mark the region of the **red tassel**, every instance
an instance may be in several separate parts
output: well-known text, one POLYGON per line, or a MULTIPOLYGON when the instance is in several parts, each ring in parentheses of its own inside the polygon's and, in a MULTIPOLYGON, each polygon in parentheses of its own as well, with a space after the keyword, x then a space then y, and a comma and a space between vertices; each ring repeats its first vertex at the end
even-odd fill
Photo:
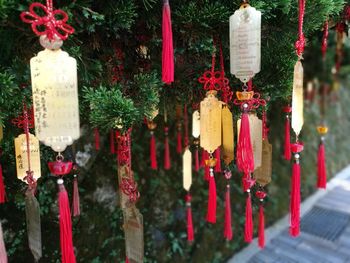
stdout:
POLYGON ((291 112, 291 107, 287 106, 288 107, 284 107, 283 111, 286 113, 285 128, 284 146, 284 157, 286 160, 290 160, 291 158, 291 150, 290 133, 290 118, 288 114, 289 113, 291 112))
POLYGON ((200 168, 201 167, 205 167, 206 165, 205 166, 205 161, 207 157, 206 156, 206 152, 203 148, 201 154, 200 168))
POLYGON ((162 29, 162 36, 163 40, 162 47, 162 81, 167 84, 169 84, 174 81, 174 58, 173 41, 172 30, 171 17, 171 13, 170 9, 169 2, 170 1, 166 0, 164 2, 163 8, 162 29))
POLYGON ((7 263, 8 261, 5 245, 3 237, 3 233, 1 223, 0 224, 0 262, 3 263, 7 263))
POLYGON ((259 209, 259 218, 258 235, 258 244, 260 248, 264 248, 265 246, 265 224, 264 213, 264 209, 263 204, 260 204, 259 209))
POLYGON ((164 151, 164 168, 165 170, 169 170, 171 168, 170 155, 169 141, 168 134, 168 127, 165 127, 165 134, 164 151))
POLYGON ((200 168, 199 155, 199 150, 197 146, 195 149, 195 171, 198 172, 200 168))
POLYGON ((181 130, 178 130, 177 133, 177 146, 176 150, 177 148, 177 153, 181 154, 182 152, 182 141, 181 130))
POLYGON ((216 223, 216 185, 214 175, 212 171, 209 177, 209 186, 208 205, 207 216, 206 218, 207 222, 212 223, 216 223))
POLYGON ((300 232, 300 167, 299 163, 294 163, 292 169, 292 176, 291 193, 290 214, 291 212, 290 223, 290 235, 294 237, 298 236, 300 232))
POLYGON ((229 241, 232 239, 233 235, 232 230, 231 215, 231 211, 230 192, 230 187, 228 184, 227 187, 225 198, 225 214, 224 231, 224 235, 225 239, 229 241))
POLYGON ((220 147, 216 149, 215 152, 215 158, 217 161, 215 167, 215 172, 220 173, 221 171, 221 160, 220 147))
POLYGON ((4 203, 6 199, 6 195, 4 182, 3 177, 2 167, 0 164, 0 204, 4 203))
POLYGON ((248 113, 244 112, 243 114, 242 112, 241 125, 240 132, 237 147, 237 159, 236 161, 238 170, 242 172, 246 174, 250 173, 254 171, 254 160, 252 142, 251 144, 250 127, 248 113))
POLYGON ((194 235, 193 224, 192 215, 191 204, 191 200, 192 198, 190 194, 187 194, 186 197, 187 215, 187 238, 188 242, 190 242, 194 241, 194 235))
POLYGON ((129 260, 127 256, 125 262, 125 263, 129 263, 129 260))
POLYGON ((76 175, 74 175, 73 186, 73 209, 72 207, 73 213, 73 217, 76 217, 80 215, 80 201, 79 194, 78 183, 78 179, 76 175))
POLYGON ((94 134, 95 144, 95 148, 96 150, 100 150, 100 136, 98 128, 94 128, 94 134))
POLYGON ((290 134, 290 120, 288 116, 285 121, 285 132, 284 149, 284 157, 286 160, 290 160, 291 158, 291 151, 290 134))
POLYGON ((325 146, 323 142, 321 142, 319 146, 318 153, 317 166, 318 178, 317 187, 325 189, 326 187, 327 182, 326 165, 325 150, 325 146))
POLYGON ((252 241, 253 237, 253 224, 252 211, 251 196, 249 192, 248 191, 248 195, 246 199, 246 204, 245 219, 245 223, 244 238, 245 242, 249 243, 252 241))
POLYGON ((60 231, 60 235, 61 255, 62 263, 75 263, 76 261, 74 253, 73 243, 72 236, 72 229, 71 214, 69 206, 69 201, 67 192, 63 184, 63 180, 58 178, 59 190, 58 202, 59 206, 59 215, 60 231))
POLYGON ((157 169, 157 165, 156 152, 156 144, 155 137, 153 131, 151 131, 150 149, 151 166, 152 169, 155 170, 157 169))
POLYGON ((110 133, 110 151, 113 155, 114 154, 116 153, 115 148, 115 142, 114 137, 115 135, 113 130, 111 130, 110 133))

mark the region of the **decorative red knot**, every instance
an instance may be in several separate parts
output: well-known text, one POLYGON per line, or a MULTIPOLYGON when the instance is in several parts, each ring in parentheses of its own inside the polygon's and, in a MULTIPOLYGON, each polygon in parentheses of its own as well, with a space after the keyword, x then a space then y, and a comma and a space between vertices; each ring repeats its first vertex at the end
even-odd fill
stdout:
POLYGON ((198 81, 203 84, 204 91, 205 90, 223 90, 223 88, 227 87, 229 83, 229 80, 225 77, 224 76, 223 72, 219 71, 213 71, 207 70, 209 71, 205 71, 201 77, 199 77, 198 81))
POLYGON ((303 143, 299 142, 297 143, 291 144, 291 151, 294 153, 298 153, 302 152, 304 147, 303 143))
POLYGON ((125 178, 125 177, 121 179, 121 183, 120 187, 124 194, 128 196, 130 201, 134 203, 139 199, 140 195, 137 188, 137 184, 134 180, 133 178, 125 178))
POLYGON ((261 106, 266 106, 266 102, 265 100, 260 98, 260 93, 256 92, 255 91, 251 99, 245 100, 239 100, 237 97, 233 102, 234 104, 240 106, 243 111, 249 111, 252 109, 256 109, 260 107, 261 106))
POLYGON ((74 33, 74 28, 65 23, 68 21, 68 17, 67 13, 61 10, 53 10, 52 5, 52 0, 48 0, 46 6, 40 3, 36 2, 32 3, 29 8, 29 11, 22 12, 20 16, 23 22, 31 24, 32 29, 34 33, 38 36, 46 35, 49 40, 52 41, 58 38, 62 40, 66 40, 70 34, 74 33), (37 13, 35 9, 38 11, 43 11, 45 15, 41 16, 37 13))
POLYGON ((262 200, 268 195, 263 191, 257 191, 256 194, 255 194, 258 199, 262 200))
POLYGON ((299 39, 295 42, 295 46, 296 52, 299 57, 301 57, 303 53, 305 48, 306 42, 304 35, 305 34, 301 34, 299 37, 299 39))

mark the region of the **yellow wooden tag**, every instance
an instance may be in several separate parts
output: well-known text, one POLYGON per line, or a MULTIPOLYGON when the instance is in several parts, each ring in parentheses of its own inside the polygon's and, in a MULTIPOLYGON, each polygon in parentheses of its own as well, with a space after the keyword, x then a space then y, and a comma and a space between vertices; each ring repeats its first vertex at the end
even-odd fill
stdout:
MULTIPOLYGON (((253 149, 254 159, 254 170, 261 166, 262 160, 262 122, 256 115, 256 113, 250 113, 249 116, 250 129, 251 141, 253 149)), ((237 122, 238 139, 239 137, 241 123, 241 120, 240 118, 237 122)))
POLYGON ((221 145, 221 119, 222 103, 216 97, 216 91, 209 91, 206 98, 200 103, 200 133, 201 137, 200 142, 200 146, 206 150, 207 152, 212 153, 221 145))
POLYGON ((33 101, 35 124, 35 133, 38 139, 46 145, 51 147, 55 152, 63 152, 67 146, 72 144, 74 140, 79 139, 80 133, 78 95, 77 82, 77 64, 75 59, 71 57, 65 52, 61 50, 46 50, 39 52, 37 56, 32 58, 30 61, 33 101))
POLYGON ((268 141, 266 138, 265 140, 263 140, 262 160, 262 166, 257 169, 254 173, 253 175, 254 177, 261 186, 265 186, 267 184, 271 182, 272 168, 272 146, 268 141))
POLYGON ((232 114, 230 110, 227 105, 223 105, 222 112, 222 149, 223 159, 226 165, 230 164, 234 158, 234 136, 233 119, 232 114))
POLYGON ((192 183, 192 154, 188 147, 187 147, 183 155, 183 188, 187 191, 189 191, 192 183))
MULTIPOLYGON (((17 178, 25 182, 27 182, 23 179, 27 176, 27 172, 29 168, 28 164, 27 149, 26 135, 21 133, 15 140, 15 150, 16 162, 17 174, 17 178)), ((40 153, 39 140, 33 135, 29 133, 30 155, 30 161, 31 171, 33 171, 33 176, 36 180, 41 177, 40 153)))
POLYGON ((292 125, 291 123, 292 128, 297 136, 299 136, 301 130, 304 122, 303 111, 303 68, 302 63, 298 60, 295 65, 294 70, 293 88, 292 97, 292 125))
POLYGON ((194 138, 198 138, 200 135, 200 114, 198 110, 197 110, 193 112, 192 117, 192 135, 194 138))

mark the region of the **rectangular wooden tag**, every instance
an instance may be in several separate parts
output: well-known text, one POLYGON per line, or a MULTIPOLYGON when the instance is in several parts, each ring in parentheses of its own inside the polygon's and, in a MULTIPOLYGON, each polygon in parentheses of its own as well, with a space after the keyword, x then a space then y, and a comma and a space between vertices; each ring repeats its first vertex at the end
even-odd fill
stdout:
POLYGON ((266 140, 263 140, 262 155, 262 165, 255 171, 253 175, 259 185, 264 186, 269 183, 271 182, 272 170, 272 145, 268 142, 267 138, 266 140))
POLYGON ((230 110, 227 105, 224 105, 222 109, 222 149, 223 159, 226 165, 230 164, 234 158, 234 136, 233 119, 232 114, 230 110))

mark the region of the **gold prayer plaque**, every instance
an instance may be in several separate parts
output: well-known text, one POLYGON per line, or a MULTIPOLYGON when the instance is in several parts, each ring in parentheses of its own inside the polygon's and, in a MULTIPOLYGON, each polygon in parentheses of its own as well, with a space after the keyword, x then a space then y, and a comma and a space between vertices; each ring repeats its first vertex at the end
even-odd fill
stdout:
POLYGON ((38 139, 46 145, 51 147, 55 152, 63 152, 67 146, 72 144, 74 140, 78 139, 80 135, 79 112, 77 82, 77 67, 76 60, 68 55, 69 54, 61 50, 46 50, 39 52, 37 56, 32 58, 30 61, 33 101, 35 124, 35 133, 38 139))
POLYGON ((192 183, 192 154, 188 147, 187 147, 183 155, 183 188, 187 191, 189 191, 192 183))
MULTIPOLYGON (((28 182, 23 179, 27 176, 27 172, 29 168, 27 150, 27 143, 25 134, 20 134, 15 140, 15 154, 16 158, 17 178, 27 183, 28 182)), ((39 141, 34 135, 30 134, 29 135, 30 162, 31 170, 33 172, 33 176, 36 180, 41 177, 40 151, 39 141)))
POLYGON ((226 165, 228 165, 233 161, 234 157, 234 136, 233 119, 232 114, 230 110, 227 105, 224 105, 222 109, 222 149, 223 159, 226 165))
MULTIPOLYGON (((250 113, 249 116, 250 131, 252 147, 253 147, 254 161, 254 170, 261 166, 262 160, 262 121, 257 117, 255 113, 250 113)), ((238 139, 239 137, 241 123, 241 119, 240 118, 237 122, 237 123, 238 139)))
POLYGON ((263 139, 262 160, 262 166, 257 169, 254 173, 253 175, 254 177, 257 181, 259 185, 264 186, 271 182, 272 170, 272 146, 268 141, 266 138, 264 141, 263 139))
POLYGON ((200 142, 200 146, 206 150, 207 152, 212 153, 221 145, 221 119, 222 103, 216 97, 216 91, 209 91, 206 98, 200 103, 200 133, 201 137, 200 142))
POLYGON ((298 60, 294 68, 293 90, 292 95, 292 125, 291 123, 292 128, 297 136, 299 135, 302 128, 304 122, 303 109, 303 68, 302 63, 298 60))

